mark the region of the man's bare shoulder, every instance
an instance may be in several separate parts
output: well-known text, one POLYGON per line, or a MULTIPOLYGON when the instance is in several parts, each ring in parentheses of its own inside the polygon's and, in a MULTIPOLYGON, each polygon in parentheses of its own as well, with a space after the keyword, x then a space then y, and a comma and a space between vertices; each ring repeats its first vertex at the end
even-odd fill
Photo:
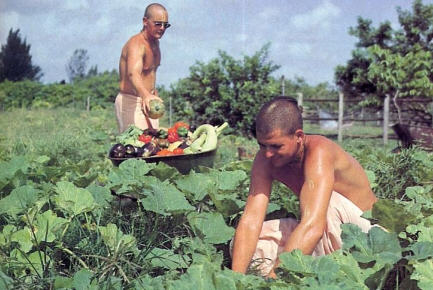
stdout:
POLYGON ((123 50, 126 50, 135 49, 138 47, 142 46, 144 43, 144 39, 141 34, 142 33, 137 33, 129 38, 127 42, 125 44, 123 48, 123 50))
POLYGON ((326 137, 319 135, 307 135, 307 146, 309 153, 321 152, 325 152, 328 151, 333 152, 336 150, 340 150, 342 149, 338 144, 331 140, 326 137))
MULTIPOLYGON (((261 150, 259 150, 256 154, 254 159, 253 162, 253 169, 256 173, 258 171, 262 173, 270 173, 270 171, 272 168, 271 164, 267 158, 265 156, 264 152, 261 150)), ((259 174, 262 175, 264 174, 259 174)))

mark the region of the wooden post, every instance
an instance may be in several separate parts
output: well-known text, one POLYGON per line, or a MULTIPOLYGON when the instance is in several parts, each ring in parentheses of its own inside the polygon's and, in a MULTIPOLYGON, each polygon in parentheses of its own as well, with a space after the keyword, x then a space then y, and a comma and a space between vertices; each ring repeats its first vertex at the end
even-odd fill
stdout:
POLYGON ((298 96, 297 100, 298 106, 302 106, 303 104, 303 93, 297 93, 297 98, 298 96))
POLYGON ((282 92, 282 96, 285 96, 285 79, 284 75, 282 75, 281 80, 282 92))
POLYGON ((384 101, 383 120, 383 143, 386 145, 388 142, 388 136, 389 118, 390 99, 390 97, 391 96, 387 95, 384 101))
POLYGON ((89 112, 90 110, 90 96, 88 96, 87 99, 86 107, 86 111, 89 112))
POLYGON ((338 142, 342 142, 343 140, 343 125, 344 107, 344 96, 342 92, 339 92, 339 97, 338 116, 338 142))

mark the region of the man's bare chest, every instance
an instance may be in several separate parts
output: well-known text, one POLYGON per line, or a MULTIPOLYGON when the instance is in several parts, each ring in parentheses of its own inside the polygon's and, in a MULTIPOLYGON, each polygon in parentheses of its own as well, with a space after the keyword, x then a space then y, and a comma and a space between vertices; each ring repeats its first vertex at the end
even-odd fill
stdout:
POLYGON ((155 71, 158 67, 160 64, 161 55, 160 52, 159 47, 154 47, 147 45, 145 48, 145 53, 143 57, 143 72, 155 71))
POLYGON ((302 186, 304 182, 304 175, 301 169, 297 169, 285 167, 271 170, 273 179, 280 182, 284 184, 291 189, 294 193, 298 195, 300 193, 302 186))

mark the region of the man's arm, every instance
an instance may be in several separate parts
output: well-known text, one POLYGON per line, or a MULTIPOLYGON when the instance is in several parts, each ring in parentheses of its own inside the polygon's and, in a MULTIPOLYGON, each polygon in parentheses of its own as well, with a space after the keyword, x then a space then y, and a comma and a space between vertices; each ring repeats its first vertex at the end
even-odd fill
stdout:
POLYGON ((128 51, 127 52, 128 56, 127 61, 127 74, 130 81, 134 87, 138 96, 142 98, 143 102, 143 110, 144 108, 146 113, 149 109, 149 101, 152 99, 159 99, 153 92, 149 92, 146 88, 142 78, 143 64, 143 59, 145 55, 145 49, 143 45, 139 45, 135 39, 128 47, 128 51))
POLYGON ((312 254, 325 229, 327 220, 327 212, 334 184, 334 161, 332 152, 322 147, 313 152, 306 159, 304 165, 304 172, 305 180, 299 197, 300 201, 301 216, 301 220, 299 224, 291 234, 285 246, 285 251, 291 251, 295 249, 299 249, 305 254, 312 254))
POLYGON ((258 240, 265 216, 270 194, 272 182, 269 172, 264 165, 265 164, 263 156, 259 153, 255 158, 251 174, 251 178, 250 191, 243 214, 240 220, 236 230, 233 247, 232 270, 238 272, 245 273, 247 269, 257 245, 258 240))

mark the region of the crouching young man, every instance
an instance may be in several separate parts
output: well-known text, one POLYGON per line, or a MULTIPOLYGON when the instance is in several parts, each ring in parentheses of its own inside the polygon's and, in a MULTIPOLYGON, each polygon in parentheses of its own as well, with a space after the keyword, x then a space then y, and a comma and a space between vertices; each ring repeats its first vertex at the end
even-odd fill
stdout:
POLYGON ((340 224, 351 223, 358 225, 366 233, 372 226, 369 221, 361 217, 363 211, 370 210, 377 199, 372 191, 366 175, 361 165, 338 145, 325 137, 317 135, 306 135, 303 131, 303 122, 301 112, 294 99, 279 97, 264 104, 256 117, 256 137, 260 148, 255 157, 252 169, 249 194, 244 211, 236 230, 232 254, 232 270, 243 273, 247 271, 251 261, 258 259, 264 261, 257 267, 264 276, 275 277, 274 269, 278 266, 278 255, 282 252, 289 252, 297 248, 305 254, 316 256, 328 254, 340 248, 342 244, 340 224), (281 182, 299 197, 301 217, 300 221, 289 218, 264 222, 266 212, 271 192, 271 185, 274 180, 281 182))

